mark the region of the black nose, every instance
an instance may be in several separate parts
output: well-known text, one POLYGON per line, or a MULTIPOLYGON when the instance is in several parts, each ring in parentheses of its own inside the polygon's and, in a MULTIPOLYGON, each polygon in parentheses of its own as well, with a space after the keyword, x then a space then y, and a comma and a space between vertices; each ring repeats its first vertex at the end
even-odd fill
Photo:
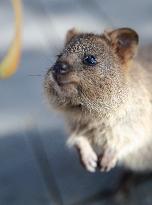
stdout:
POLYGON ((69 70, 69 65, 67 63, 63 63, 59 62, 60 63, 56 63, 53 68, 53 72, 56 74, 66 74, 69 70))

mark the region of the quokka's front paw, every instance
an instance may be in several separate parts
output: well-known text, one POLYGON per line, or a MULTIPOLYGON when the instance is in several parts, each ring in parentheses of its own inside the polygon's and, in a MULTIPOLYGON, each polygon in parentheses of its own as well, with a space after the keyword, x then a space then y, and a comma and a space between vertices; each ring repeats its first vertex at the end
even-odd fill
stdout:
POLYGON ((97 165, 98 158, 96 154, 93 150, 94 149, 88 148, 86 149, 81 150, 79 149, 80 156, 80 160, 86 169, 91 172, 95 172, 97 165))
POLYGON ((107 171, 107 172, 111 170, 111 169, 115 167, 117 162, 116 155, 115 151, 109 148, 107 148, 104 153, 100 158, 99 156, 99 162, 100 170, 103 171, 107 171))

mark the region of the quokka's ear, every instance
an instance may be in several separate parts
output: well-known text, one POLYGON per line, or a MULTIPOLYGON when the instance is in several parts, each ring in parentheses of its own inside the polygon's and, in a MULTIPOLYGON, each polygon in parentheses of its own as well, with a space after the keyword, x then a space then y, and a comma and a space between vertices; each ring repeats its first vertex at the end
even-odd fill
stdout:
POLYGON ((135 54, 136 56, 139 40, 138 34, 133 29, 127 28, 121 28, 112 31, 108 33, 108 37, 109 36, 113 47, 120 58, 124 63, 134 58, 135 54))
POLYGON ((66 44, 75 36, 79 34, 79 32, 74 28, 73 28, 69 30, 68 29, 65 40, 65 44, 66 44))

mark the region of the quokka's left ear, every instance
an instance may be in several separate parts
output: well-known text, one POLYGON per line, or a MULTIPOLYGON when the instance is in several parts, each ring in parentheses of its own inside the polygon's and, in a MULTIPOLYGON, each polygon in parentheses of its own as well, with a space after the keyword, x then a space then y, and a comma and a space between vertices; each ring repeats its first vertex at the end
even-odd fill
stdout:
POLYGON ((79 32, 74 28, 73 28, 69 30, 68 29, 65 40, 65 44, 66 44, 75 36, 79 34, 79 32))
POLYGON ((108 35, 110 38, 112 45, 115 50, 115 51, 118 55, 122 61, 123 62, 125 62, 131 60, 136 55, 138 46, 139 40, 138 34, 133 29, 127 28, 121 28, 112 31, 108 33, 108 35))

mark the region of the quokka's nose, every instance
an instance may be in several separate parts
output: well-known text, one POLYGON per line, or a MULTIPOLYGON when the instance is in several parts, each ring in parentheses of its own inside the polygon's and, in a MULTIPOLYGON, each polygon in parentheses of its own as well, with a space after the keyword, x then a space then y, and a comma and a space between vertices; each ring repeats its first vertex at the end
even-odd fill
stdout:
POLYGON ((56 63, 53 68, 53 72, 56 74, 66 74, 69 70, 69 65, 67 63, 59 62, 60 63, 56 63))

